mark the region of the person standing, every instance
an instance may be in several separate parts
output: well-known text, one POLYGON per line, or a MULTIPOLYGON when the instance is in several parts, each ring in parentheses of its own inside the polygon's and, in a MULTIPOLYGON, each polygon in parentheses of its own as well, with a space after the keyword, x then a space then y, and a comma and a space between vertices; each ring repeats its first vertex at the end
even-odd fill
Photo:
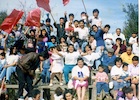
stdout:
POLYGON ((40 61, 44 61, 45 59, 46 57, 47 59, 48 53, 47 51, 43 51, 45 52, 40 52, 42 53, 38 54, 34 52, 29 53, 24 56, 19 60, 17 64, 16 71, 18 78, 19 83, 18 94, 17 93, 18 97, 19 98, 23 96, 23 89, 25 88, 28 93, 29 96, 33 88, 32 83, 33 85, 33 79, 35 75, 35 71, 38 67, 40 65, 40 61), (25 85, 26 83, 26 87, 25 85))

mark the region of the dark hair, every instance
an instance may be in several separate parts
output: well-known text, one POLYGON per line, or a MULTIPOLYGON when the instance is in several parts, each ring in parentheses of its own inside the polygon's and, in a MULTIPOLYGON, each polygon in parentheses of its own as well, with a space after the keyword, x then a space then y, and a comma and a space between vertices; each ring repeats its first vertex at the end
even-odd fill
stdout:
POLYGON ((31 94, 33 98, 36 98, 37 95, 41 93, 38 89, 34 89, 36 90, 33 90, 31 94))
POLYGON ((130 87, 124 87, 123 90, 125 94, 127 94, 133 92, 133 89, 130 87))
POLYGON ((75 51, 74 45, 73 44, 69 44, 67 50, 67 52, 69 52, 68 49, 70 46, 73 46, 74 50, 75 51))
POLYGON ((92 25, 92 30, 94 26, 98 28, 97 25, 93 24, 95 25, 92 25))
POLYGON ((118 56, 115 60, 115 65, 117 61, 118 62, 121 61, 122 63, 122 59, 119 57, 118 56))
POLYGON ((81 60, 83 61, 84 64, 84 62, 83 58, 79 57, 77 60, 77 62, 81 60))
POLYGON ((107 26, 110 30, 110 26, 111 25, 107 24, 103 27, 106 28, 107 26))
POLYGON ((63 94, 63 91, 61 87, 57 87, 55 91, 55 93, 58 97, 59 96, 63 94))
POLYGON ((122 69, 123 68, 126 66, 128 66, 128 64, 127 63, 123 63, 122 69))
POLYGON ((74 24, 76 22, 80 23, 79 22, 78 20, 74 20, 74 24))
POLYGON ((12 55, 12 54, 16 55, 17 53, 16 51, 14 54, 13 49, 14 51, 14 46, 13 46, 11 47, 10 48, 10 54, 8 55, 12 55))
POLYGON ((138 56, 134 56, 132 59, 132 61, 139 61, 139 57, 138 56))
POLYGON ((116 41, 118 41, 122 42, 122 39, 121 38, 117 38, 116 41))
POLYGON ((1 52, 3 53, 0 53, 1 56, 5 57, 5 52, 1 52))
POLYGON ((73 90, 71 89, 65 89, 63 97, 64 100, 66 100, 66 94, 70 93, 72 96, 73 97, 72 93, 73 95, 73 90))
POLYGON ((95 40, 95 36, 93 35, 89 35, 89 37, 93 37, 95 40))
POLYGON ((43 37, 42 31, 46 31, 46 32, 45 36, 48 37, 48 35, 46 29, 42 29, 41 32, 40 36, 41 34, 43 37))
POLYGON ((70 16, 74 17, 74 15, 75 14, 71 13, 69 14, 69 18, 70 16))
POLYGON ((137 34, 135 35, 139 34, 137 32, 133 32, 132 34, 137 34))
POLYGON ((83 14, 86 14, 86 12, 81 12, 81 16, 83 14))
POLYGON ((80 20, 79 23, 82 22, 84 23, 84 20, 80 20))
POLYGON ((89 49, 92 50, 92 47, 88 44, 87 44, 84 49, 84 52, 86 52, 85 48, 86 50, 86 46, 87 47, 91 48, 89 49))
POLYGON ((93 12, 94 14, 95 12, 99 13, 99 10, 98 9, 94 9, 93 12))
POLYGON ((46 50, 41 52, 39 55, 40 57, 41 55, 44 59, 48 59, 49 58, 49 54, 47 48, 46 50))
POLYGON ((51 22, 51 20, 52 19, 48 18, 47 17, 46 22, 51 22))
POLYGON ((36 29, 35 31, 35 29, 31 29, 30 32, 30 33, 33 32, 35 34, 36 29))
POLYGON ((63 38, 66 42, 66 38, 63 36, 61 37, 60 38, 59 43, 61 43, 61 39, 63 38))
POLYGON ((56 41, 56 37, 53 35, 49 38, 51 39, 55 39, 56 41))
POLYGON ((64 17, 60 17, 59 21, 61 19, 63 19, 64 21, 64 17))
POLYGON ((100 64, 98 67, 99 68, 100 67, 104 69, 103 65, 100 64))

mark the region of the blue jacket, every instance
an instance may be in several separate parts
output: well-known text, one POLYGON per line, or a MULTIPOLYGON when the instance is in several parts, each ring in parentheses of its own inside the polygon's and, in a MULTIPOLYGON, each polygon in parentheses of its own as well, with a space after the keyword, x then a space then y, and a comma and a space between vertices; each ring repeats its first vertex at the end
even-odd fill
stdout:
POLYGON ((112 57, 108 57, 108 55, 106 53, 104 56, 103 54, 102 61, 102 65, 104 66, 108 66, 110 63, 112 66, 115 65, 115 61, 116 57, 114 54, 112 57))

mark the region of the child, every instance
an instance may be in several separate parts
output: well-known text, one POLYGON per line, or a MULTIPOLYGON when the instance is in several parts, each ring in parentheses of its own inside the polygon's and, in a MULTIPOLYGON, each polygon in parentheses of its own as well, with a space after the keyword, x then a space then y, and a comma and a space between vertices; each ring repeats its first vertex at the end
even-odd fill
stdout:
POLYGON ((125 94, 123 98, 123 96, 118 99, 119 100, 139 100, 137 98, 133 96, 133 89, 130 87, 124 87, 123 90, 124 94, 125 94))
POLYGON ((41 99, 41 92, 37 89, 36 89, 32 91, 31 95, 32 96, 27 99, 29 100, 43 100, 45 99, 41 99))
POLYGON ((49 49, 51 48, 49 47, 57 46, 56 37, 54 35, 50 37, 50 39, 51 37, 50 42, 45 42, 45 46, 49 49))
POLYGON ((89 41, 88 42, 92 49, 92 51, 95 51, 96 47, 96 41, 93 35, 90 35, 89 37, 89 41))
POLYGON ((67 46, 66 41, 64 37, 61 37, 60 40, 60 45, 61 51, 62 51, 66 52, 67 50, 67 46))
POLYGON ((109 95, 109 91, 108 78, 107 74, 105 73, 102 65, 99 65, 98 70, 98 72, 96 74, 96 80, 95 78, 96 82, 95 80, 96 84, 97 92, 97 97, 100 97, 100 94, 102 90, 104 90, 107 98, 109 95))
POLYGON ((132 35, 129 39, 129 44, 132 45, 135 43, 137 43, 137 33, 132 33, 132 35))
POLYGON ((54 96, 54 100, 62 100, 63 96, 63 90, 59 87, 57 88, 56 88, 54 96))
POLYGON ((121 74, 120 79, 122 79, 124 84, 122 85, 125 85, 122 87, 126 87, 125 86, 128 87, 130 86, 130 79, 128 69, 128 64, 126 63, 124 63, 122 67, 123 71, 122 72, 122 76, 121 74))
POLYGON ((0 55, 0 74, 3 68, 6 63, 5 54, 3 51, 0 55))
POLYGON ((43 85, 46 81, 46 75, 47 77, 47 83, 50 83, 50 70, 49 72, 50 66, 50 60, 49 55, 47 55, 46 60, 42 62, 41 61, 40 68, 40 69, 42 73, 41 72, 42 81, 43 85))
POLYGON ((51 78, 49 86, 53 86, 53 79, 56 74, 59 74, 60 85, 63 85, 62 80, 62 75, 63 71, 62 73, 64 65, 63 59, 63 55, 58 51, 58 48, 54 47, 52 48, 51 61, 52 59, 51 65, 51 69, 50 67, 51 73, 51 78))
POLYGON ((76 40, 76 36, 72 36, 68 39, 67 37, 67 41, 69 45, 70 44, 74 45, 74 49, 77 51, 79 49, 79 45, 77 41, 76 40))

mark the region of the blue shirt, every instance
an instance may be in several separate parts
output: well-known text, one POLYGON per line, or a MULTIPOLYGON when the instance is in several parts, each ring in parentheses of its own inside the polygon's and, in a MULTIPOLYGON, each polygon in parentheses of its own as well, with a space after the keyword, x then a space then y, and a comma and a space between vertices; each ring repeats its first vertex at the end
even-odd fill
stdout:
POLYGON ((43 61, 43 68, 50 68, 50 59, 45 59, 47 60, 43 61))
POLYGON ((111 57, 109 57, 106 53, 104 56, 103 54, 103 58, 102 56, 103 60, 102 62, 103 66, 109 66, 107 65, 112 64, 112 67, 115 63, 116 56, 114 55, 111 57))
POLYGON ((99 30, 95 33, 95 38, 97 43, 97 47, 100 46, 104 46, 105 44, 104 45, 103 35, 104 33, 101 29, 97 29, 99 30))

